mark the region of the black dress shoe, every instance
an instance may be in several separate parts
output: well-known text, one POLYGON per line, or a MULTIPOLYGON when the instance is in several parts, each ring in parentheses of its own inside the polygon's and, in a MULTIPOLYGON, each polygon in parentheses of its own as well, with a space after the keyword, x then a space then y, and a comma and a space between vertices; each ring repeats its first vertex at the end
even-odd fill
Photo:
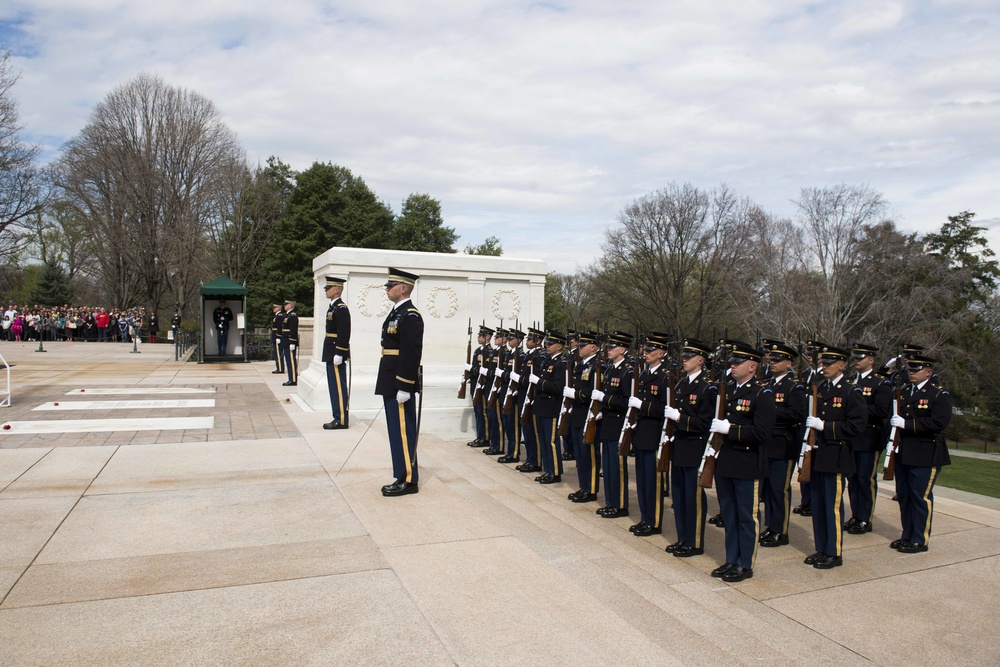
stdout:
POLYGON ((721 528, 725 528, 725 522, 721 514, 720 514, 716 517, 716 520, 714 524, 715 526, 721 528))
POLYGON ((736 583, 753 577, 753 572, 752 568, 744 568, 736 565, 721 576, 722 580, 728 583, 736 583))
POLYGON ((414 483, 398 482, 388 487, 383 487, 382 491, 382 495, 387 497, 394 496, 398 496, 418 493, 419 489, 418 485, 414 483))
POLYGON ((649 527, 645 522, 641 521, 640 522, 629 527, 629 531, 633 533, 640 529, 645 529, 649 527))
POLYGON ((658 535, 662 533, 662 529, 660 528, 654 527, 647 524, 643 524, 642 528, 638 528, 633 532, 634 536, 643 537, 651 535, 658 535))
POLYGON ((816 552, 811 555, 806 557, 803 562, 808 565, 813 565, 820 560, 826 555, 820 552, 816 552))
POLYGON ((909 542, 901 538, 891 542, 889 546, 893 549, 898 550, 903 544, 909 542))
POLYGON ((552 484, 557 483, 561 481, 561 475, 542 475, 537 481, 541 484, 552 484))
POLYGON ((708 518, 708 523, 714 525, 718 525, 723 520, 721 513, 708 518))
POLYGON ((522 473, 532 473, 540 471, 541 467, 536 465, 528 464, 524 464, 515 468, 522 473))
POLYGON ((496 462, 505 464, 510 463, 515 463, 519 462, 519 459, 514 457, 505 455, 498 458, 496 462))
POLYGON ((759 541, 763 541, 766 538, 776 533, 769 528, 767 528, 764 532, 760 534, 759 539, 759 541))
POLYGON ((484 454, 490 456, 501 454, 503 453, 502 450, 490 447, 482 452, 484 454))
POLYGON ((918 544, 911 542, 907 542, 899 546, 898 551, 901 553, 919 553, 928 551, 928 546, 925 544, 918 544))
POLYGON ((804 507, 803 505, 801 512, 800 511, 801 516, 806 517, 810 517, 812 516, 812 512, 811 505, 805 505, 804 507))
POLYGON ((716 578, 720 578, 730 570, 730 569, 738 567, 735 563, 726 563, 721 566, 715 569, 711 572, 711 576, 716 578))
POLYGON ((271 374, 284 374, 284 371, 276 370, 277 371, 272 371, 271 374))
POLYGON ((297 382, 291 382, 285 381, 287 382, 282 383, 282 386, 297 386, 297 382))
POLYGON ((822 557, 813 564, 813 567, 817 569, 831 569, 843 565, 843 561, 842 556, 832 556, 824 554, 821 554, 822 557))
POLYGON ((789 544, 788 534, 783 534, 773 533, 765 538, 762 538, 759 542, 760 546, 765 547, 777 547, 789 544))
POLYGON ((862 521, 858 521, 857 523, 849 528, 847 532, 851 534, 862 534, 872 532, 873 527, 871 522, 862 521))
POLYGON ((395 480, 394 482, 390 484, 384 485, 381 489, 383 493, 388 490, 400 484, 405 483, 401 480, 395 480))
POLYGON ((347 424, 342 424, 339 420, 335 419, 330 422, 324 424, 323 427, 326 430, 335 430, 346 429, 348 428, 347 424))
POLYGON ((859 519, 853 517, 847 521, 843 525, 843 529, 848 531, 854 526, 859 523, 859 519))
POLYGON ((629 516, 629 512, 628 509, 618 508, 610 508, 609 510, 601 514, 602 517, 610 519, 629 516))
POLYGON ((579 490, 569 493, 567 497, 569 500, 573 500, 576 497, 580 495, 586 493, 581 489, 577 489, 579 490))
POLYGON ((611 509, 613 509, 610 505, 606 505, 599 508, 595 511, 596 514, 601 515, 611 509))
POLYGON ((478 440, 473 442, 468 446, 475 448, 481 448, 486 447, 490 444, 485 440, 478 440))
POLYGON ((575 460, 575 456, 572 454, 567 452, 562 455, 562 460, 571 461, 575 460))
POLYGON ((592 493, 588 493, 584 492, 572 498, 572 502, 577 503, 582 503, 596 501, 597 499, 597 495, 592 493))
POLYGON ((683 546, 680 541, 679 541, 669 545, 664 549, 668 553, 674 553, 678 548, 682 548, 683 546))
POLYGON ((672 555, 679 558, 685 558, 703 554, 705 549, 686 546, 682 546, 672 552, 672 555))

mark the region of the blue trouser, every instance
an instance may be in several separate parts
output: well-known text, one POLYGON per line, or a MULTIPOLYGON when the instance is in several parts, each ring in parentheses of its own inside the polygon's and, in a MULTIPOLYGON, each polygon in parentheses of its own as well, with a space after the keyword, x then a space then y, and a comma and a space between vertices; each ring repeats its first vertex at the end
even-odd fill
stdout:
POLYGON ((940 467, 911 466, 897 463, 895 467, 896 488, 901 514, 902 533, 901 538, 919 545, 928 543, 931 533, 933 513, 933 489, 940 467))
POLYGON ((604 439, 602 443, 602 467, 604 471, 605 497, 606 505, 627 511, 629 506, 629 477, 627 457, 619 456, 619 444, 617 439, 610 440, 604 439))
POLYGON ((281 350, 284 366, 287 371, 288 381, 293 383, 297 383, 297 350, 292 350, 289 345, 282 345, 281 350))
POLYGON ((852 517, 860 521, 870 522, 873 516, 874 506, 878 488, 877 479, 877 463, 882 451, 853 451, 855 462, 856 472, 848 476, 848 491, 852 517))
POLYGON ((520 422, 520 416, 515 402, 513 413, 507 414, 502 414, 501 419, 505 444, 505 453, 507 457, 518 459, 520 458, 520 437, 521 433, 520 422))
POLYGON ((768 463, 768 477, 762 481, 765 510, 765 524, 772 532, 784 535, 788 533, 791 510, 791 480, 794 470, 794 461, 783 459, 770 459, 768 463))
POLYGON ((637 500, 639 505, 640 515, 640 520, 654 528, 662 528, 662 512, 661 473, 656 472, 656 450, 635 450, 637 500))
MULTIPOLYGON (((523 436, 525 448, 525 462, 530 465, 537 466, 541 466, 541 460, 539 456, 537 426, 535 420, 531 419, 527 425, 521 425, 520 429, 523 436)), ((517 418, 520 420, 520 413, 517 418)))
POLYGON ((804 482, 799 484, 800 488, 801 502, 802 507, 811 507, 811 490, 810 488, 811 482, 804 482))
POLYGON ((476 401, 473 405, 476 433, 476 439, 485 443, 487 439, 486 424, 486 420, 483 406, 481 401, 476 401))
POLYGON ((499 406, 492 408, 488 407, 485 409, 488 426, 488 437, 489 447, 491 450, 498 451, 501 449, 501 430, 499 410, 499 406))
POLYGON ((551 475, 561 475, 563 471, 563 465, 556 430, 557 418, 534 417, 542 463, 543 473, 551 475))
POLYGON ((584 428, 570 426, 570 441, 572 441, 578 477, 579 488, 587 493, 596 494, 599 489, 596 462, 596 448, 594 444, 587 445, 583 443, 584 428))
POLYGON ((842 556, 843 518, 843 493, 844 479, 842 473, 827 473, 813 470, 810 481, 811 491, 812 516, 815 546, 817 552, 830 556, 842 556))
POLYGON ((338 365, 328 361, 326 365, 329 392, 332 408, 333 418, 339 421, 342 425, 347 425, 349 420, 349 398, 347 384, 347 366, 346 361, 338 365))
MULTIPOLYGON (((280 372, 284 372, 284 359, 280 342, 280 338, 275 336, 272 340, 272 347, 275 355, 276 371, 280 372)), ((175 328, 175 345, 178 339, 178 333, 175 328)))
POLYGON ((715 479, 721 512, 725 525, 726 562, 735 564, 745 568, 752 568, 755 562, 759 536, 759 513, 758 509, 759 479, 738 479, 716 475, 715 479))
POLYGON ((677 540, 682 546, 704 549, 704 534, 707 516, 707 495, 705 489, 698 486, 698 467, 683 467, 673 464, 671 470, 673 497, 673 505, 677 535, 677 540))
POLYGON ((413 396, 404 403, 397 403, 395 396, 383 396, 385 408, 388 436, 393 467, 393 475, 396 480, 414 484, 418 483, 417 449, 416 400, 413 396))
POLYGON ((217 328, 218 336, 218 353, 220 356, 226 354, 227 348, 228 334, 229 330, 228 327, 224 327, 220 328, 217 328))

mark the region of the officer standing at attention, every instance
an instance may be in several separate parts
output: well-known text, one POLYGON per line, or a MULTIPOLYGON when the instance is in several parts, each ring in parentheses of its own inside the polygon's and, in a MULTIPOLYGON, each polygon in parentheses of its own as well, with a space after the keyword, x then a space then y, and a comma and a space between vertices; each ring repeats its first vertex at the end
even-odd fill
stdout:
POLYGON ((500 386, 502 379, 498 379, 503 373, 503 366, 505 362, 504 350, 506 341, 506 331, 499 327, 494 333, 494 343, 490 348, 488 362, 480 372, 484 380, 484 394, 486 405, 485 411, 487 420, 487 428, 489 447, 482 452, 490 456, 501 454, 503 438, 501 415, 500 386))
POLYGON ((727 341, 731 349, 730 363, 733 385, 728 388, 724 419, 713 419, 709 431, 723 435, 715 469, 715 480, 725 531, 726 563, 712 571, 711 575, 729 583, 735 583, 752 577, 759 537, 759 515, 758 504, 760 480, 765 474, 765 444, 772 432, 775 415, 772 389, 759 385, 755 377, 761 355, 760 351, 744 341, 727 341))
POLYGON ((229 328, 234 316, 232 311, 227 305, 225 299, 220 299, 219 304, 213 312, 213 321, 217 330, 218 350, 218 355, 222 356, 226 354, 229 328))
POLYGON ((399 496, 418 492, 417 433, 417 418, 414 394, 421 391, 419 375, 423 344, 424 324, 421 314, 410 300, 418 275, 390 267, 385 285, 387 298, 394 304, 383 324, 381 341, 382 351, 376 382, 375 393, 383 397, 395 481, 381 488, 383 496, 399 496))
MULTIPOLYGON (((501 424, 504 440, 504 454, 497 459, 499 463, 520 463, 521 426, 520 421, 520 407, 523 403, 524 393, 521 384, 526 355, 520 347, 525 334, 517 329, 512 328, 507 330, 504 371, 501 379, 503 392, 500 396, 501 424)), ((523 378, 527 381, 527 373, 523 378)))
POLYGON ((282 386, 297 386, 297 362, 298 330, 298 317, 294 310, 296 303, 293 299, 285 299, 284 304, 284 317, 281 328, 281 349, 283 361, 288 375, 288 380, 282 386))
POLYGON ((608 360, 607 368, 603 374, 601 390, 592 392, 591 398, 602 403, 602 417, 600 430, 602 446, 601 450, 603 475, 605 486, 605 505, 595 512, 604 518, 613 518, 629 516, 629 480, 627 458, 620 455, 619 440, 628 408, 635 372, 626 355, 632 342, 632 335, 617 330, 607 336, 605 344, 608 360))
POLYGON ((852 357, 857 374, 852 383, 860 390, 867 405, 867 427, 861 435, 854 440, 853 453, 856 471, 848 476, 848 490, 852 516, 843 527, 851 534, 862 534, 872 531, 872 520, 878 486, 877 463, 886 445, 887 437, 884 427, 892 413, 893 392, 889 380, 878 375, 874 370, 875 358, 879 348, 869 344, 858 343, 853 346, 852 357))
MULTIPOLYGON (((522 413, 530 386, 529 381, 530 376, 543 362, 545 358, 544 351, 539 347, 545 336, 544 332, 534 328, 529 327, 525 342, 526 346, 523 369, 519 372, 523 396, 519 408, 522 413)), ((535 425, 535 421, 532 416, 521 430, 524 439, 526 458, 525 463, 515 467, 519 472, 526 473, 538 472, 542 470, 541 461, 538 445, 538 436, 535 425)), ((520 412, 517 418, 521 418, 520 412)))
POLYGON ((854 472, 855 466, 852 450, 853 440, 861 435, 867 425, 867 408, 861 393, 844 376, 848 354, 846 349, 828 345, 820 351, 821 371, 825 379, 819 386, 816 410, 817 416, 806 417, 806 426, 816 431, 815 446, 812 458, 811 497, 813 528, 816 552, 803 561, 817 569, 829 569, 842 565, 843 509, 844 476, 854 472))
POLYGON ((895 479, 901 514, 902 533, 900 538, 889 545, 901 553, 927 552, 933 517, 933 487, 941 467, 950 464, 949 452, 942 433, 949 423, 952 415, 952 400, 949 393, 933 383, 933 367, 937 360, 923 354, 914 353, 908 357, 906 366, 909 383, 902 391, 899 414, 891 417, 890 424, 902 430, 899 440, 899 450, 896 454, 895 479))
POLYGON ((568 496, 571 501, 578 503, 596 501, 599 488, 597 442, 588 445, 583 443, 584 430, 591 402, 591 393, 594 389, 594 378, 597 366, 602 363, 597 354, 599 348, 597 341, 597 334, 593 332, 579 332, 577 336, 577 347, 578 359, 571 379, 572 385, 563 389, 563 396, 572 402, 571 413, 566 418, 570 418, 569 437, 576 461, 579 489, 568 496))
POLYGON ((638 376, 637 395, 629 397, 628 406, 639 411, 632 440, 635 457, 637 500, 640 512, 640 521, 628 529, 635 535, 640 537, 662 533, 662 473, 657 471, 657 451, 661 437, 669 378, 667 370, 662 362, 670 341, 666 334, 654 332, 646 336, 643 351, 647 368, 638 376))
POLYGON ((565 385, 565 377, 567 360, 563 351, 567 338, 560 332, 551 330, 546 332, 543 342, 546 354, 536 374, 532 373, 529 377, 529 383, 537 385, 533 413, 542 462, 542 474, 533 480, 541 484, 551 484, 560 482, 563 469, 563 461, 560 455, 556 424, 562 401, 562 391, 565 385))
POLYGON ((273 312, 273 316, 271 326, 271 342, 275 357, 276 369, 272 374, 285 374, 284 361, 281 344, 282 334, 282 326, 284 319, 284 313, 282 309, 282 302, 279 300, 272 304, 273 312))
POLYGON ((349 399, 347 383, 347 369, 346 362, 350 357, 351 319, 349 308, 341 298, 346 280, 331 276, 326 277, 325 296, 331 300, 326 317, 326 329, 321 360, 326 363, 328 387, 332 408, 333 420, 324 424, 324 429, 330 430, 345 429, 349 427, 349 399))
POLYGON ((759 542, 762 547, 777 547, 788 544, 788 534, 791 512, 791 482, 796 460, 800 452, 802 427, 806 417, 808 401, 804 384, 794 380, 790 371, 794 360, 799 355, 795 349, 781 341, 770 341, 769 355, 772 380, 767 383, 773 391, 775 407, 775 421, 773 430, 765 445, 768 473, 762 484, 765 507, 765 522, 767 527, 760 537, 759 542))
POLYGON ((470 369, 470 393, 473 404, 476 432, 476 438, 467 444, 471 447, 484 447, 488 445, 488 439, 484 397, 485 391, 481 389, 477 391, 478 387, 485 387, 485 381, 480 374, 480 370, 487 367, 490 353, 490 343, 494 330, 484 325, 479 328, 477 339, 479 345, 474 352, 470 369))
POLYGON ((698 470, 704 451, 715 409, 718 389, 709 379, 704 367, 711 352, 710 345, 694 339, 685 339, 681 353, 683 376, 673 390, 673 406, 667 405, 664 412, 666 418, 676 422, 671 452, 671 470, 674 511, 677 541, 666 548, 667 552, 677 557, 690 557, 704 553, 704 535, 707 513, 707 497, 705 489, 698 487, 698 470))

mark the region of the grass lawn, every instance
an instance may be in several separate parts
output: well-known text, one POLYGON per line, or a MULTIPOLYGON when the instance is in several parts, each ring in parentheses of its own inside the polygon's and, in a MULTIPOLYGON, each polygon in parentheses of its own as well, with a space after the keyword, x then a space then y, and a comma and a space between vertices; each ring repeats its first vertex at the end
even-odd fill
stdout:
POLYGON ((987 460, 958 456, 951 456, 952 464, 943 468, 939 474, 936 484, 947 487, 988 496, 1000 498, 1000 461, 987 460))

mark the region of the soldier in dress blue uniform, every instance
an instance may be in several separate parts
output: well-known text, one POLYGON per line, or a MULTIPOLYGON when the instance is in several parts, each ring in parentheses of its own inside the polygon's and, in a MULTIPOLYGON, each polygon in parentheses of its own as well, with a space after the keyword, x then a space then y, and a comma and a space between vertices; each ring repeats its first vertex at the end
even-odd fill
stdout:
POLYGON ((683 376, 674 387, 672 397, 673 405, 667 405, 664 412, 666 418, 676 423, 671 451, 671 471, 673 494, 673 504, 677 541, 667 547, 666 551, 677 557, 690 557, 704 553, 704 535, 707 513, 707 495, 703 488, 698 487, 698 471, 715 411, 718 389, 709 379, 704 369, 712 351, 710 345, 689 337, 684 341, 681 353, 683 376))
POLYGON ((478 346, 473 354, 472 362, 469 368, 470 386, 470 394, 473 404, 474 416, 476 428, 476 438, 467 444, 471 447, 484 447, 488 445, 487 427, 485 411, 485 392, 478 388, 485 386, 480 370, 486 367, 489 356, 490 343, 494 330, 484 325, 479 328, 477 338, 478 346))
POLYGON ((383 397, 395 482, 382 487, 383 496, 399 496, 418 492, 419 479, 417 457, 417 418, 414 394, 421 391, 420 368, 423 344, 424 324, 420 313, 410 300, 418 275, 390 267, 385 285, 387 298, 394 304, 383 323, 381 340, 382 352, 376 382, 375 393, 383 397))
POLYGON ((598 353, 600 347, 597 340, 598 334, 591 332, 578 332, 578 361, 575 365, 571 385, 563 389, 563 396, 572 402, 572 408, 568 418, 570 419, 569 438, 576 462, 579 488, 576 492, 569 494, 569 500, 579 503, 595 501, 599 490, 598 467, 598 442, 587 444, 583 442, 584 429, 591 406, 591 394, 595 388, 596 372, 597 365, 601 363, 598 353))
POLYGON ((550 484, 560 482, 563 466, 556 426, 562 402, 562 391, 565 385, 566 359, 563 350, 567 340, 560 331, 548 330, 543 341, 546 355, 537 372, 529 375, 529 383, 536 385, 535 403, 532 409, 542 462, 542 474, 534 479, 541 484, 550 484))
POLYGON ((942 433, 949 423, 952 415, 952 400, 950 394, 933 383, 935 359, 927 355, 914 353, 909 356, 907 362, 908 385, 903 388, 898 414, 891 417, 890 424, 901 430, 895 461, 896 492, 899 500, 902 528, 901 537, 891 543, 891 547, 902 553, 927 552, 933 517, 933 488, 941 467, 950 464, 949 452, 942 433))
POLYGON ((281 350, 284 363, 289 378, 282 386, 297 386, 297 376, 298 366, 297 362, 298 352, 298 317, 294 310, 296 303, 293 299, 285 299, 284 304, 285 313, 281 330, 281 350))
POLYGON ((217 333, 218 349, 218 355, 222 356, 226 354, 227 348, 228 335, 230 324, 234 317, 232 310, 229 308, 224 299, 219 299, 219 305, 213 310, 213 321, 215 325, 217 333))
POLYGON ((661 438, 669 377, 667 367, 662 363, 669 345, 668 334, 653 332, 646 337, 643 348, 646 369, 640 373, 637 383, 637 395, 629 397, 628 406, 638 410, 638 417, 632 437, 632 445, 635 457, 637 500, 640 512, 640 521, 629 529, 634 535, 642 537, 662 533, 663 497, 662 490, 664 473, 657 471, 657 452, 661 438))
POLYGON ((328 430, 346 429, 349 425, 349 398, 347 382, 347 361, 350 357, 351 319, 349 308, 341 299, 346 279, 327 275, 324 295, 331 300, 326 316, 326 328, 321 360, 326 363, 328 387, 332 408, 333 419, 322 427, 328 430))
POLYGON ((768 475, 762 482, 765 508, 765 523, 767 528, 761 535, 759 542, 762 547, 776 547, 788 544, 788 530, 791 513, 791 481, 800 448, 802 429, 807 413, 807 399, 805 386, 793 378, 790 371, 794 360, 798 355, 796 349, 781 341, 771 340, 768 354, 771 370, 771 380, 765 383, 772 388, 775 406, 775 424, 766 444, 768 475))
MULTIPOLYGON (((534 328, 528 328, 525 344, 526 349, 522 368, 519 372, 519 382, 523 397, 519 407, 518 420, 524 409, 524 401, 527 397, 530 375, 538 370, 545 359, 545 352, 540 346, 545 336, 544 332, 534 328)), ((521 431, 524 441, 526 458, 524 463, 515 467, 519 472, 528 473, 542 471, 538 437, 534 418, 521 426, 521 431)))
POLYGON ((499 400, 501 408, 501 423, 504 436, 505 453, 497 459, 499 463, 520 463, 520 449, 521 431, 519 406, 523 402, 524 394, 521 385, 521 372, 524 368, 525 354, 520 347, 525 335, 519 330, 512 328, 507 330, 505 354, 505 363, 501 380, 503 391, 499 400))
POLYGON ((857 343, 853 347, 852 354, 856 375, 852 382, 861 392, 866 403, 868 414, 866 429, 854 442, 853 451, 856 471, 848 476, 848 491, 851 509, 851 517, 843 527, 851 534, 862 534, 872 531, 872 521, 878 486, 877 464, 887 441, 885 425, 891 415, 892 387, 888 379, 878 375, 874 370, 875 358, 879 348, 866 343, 857 343))
POLYGON ((633 387, 635 372, 627 354, 632 341, 632 334, 616 331, 607 336, 605 344, 607 355, 607 366, 602 375, 602 385, 600 390, 591 392, 591 399, 600 401, 602 418, 600 428, 602 465, 605 488, 605 505, 595 512, 600 516, 610 519, 629 515, 629 480, 627 458, 619 454, 619 441, 633 387))
POLYGON ((861 435, 867 424, 867 407, 860 391, 847 380, 844 374, 848 357, 848 350, 828 344, 821 349, 820 358, 824 380, 819 386, 816 409, 817 415, 806 417, 806 427, 816 430, 815 445, 812 457, 811 489, 813 529, 816 552, 806 558, 804 562, 818 569, 828 569, 842 565, 843 511, 844 477, 856 471, 852 449, 853 441, 861 435))
POLYGON ((284 313, 282 309, 283 304, 280 300, 276 300, 272 305, 273 314, 271 326, 271 342, 276 364, 276 368, 271 374, 284 374, 285 372, 283 355, 281 349, 282 324, 284 320, 284 313))
POLYGON ((489 456, 494 456, 502 453, 503 434, 501 415, 502 402, 501 395, 503 393, 502 376, 504 370, 505 356, 504 350, 507 336, 507 332, 502 328, 498 328, 494 335, 494 343, 490 350, 489 361, 486 369, 485 382, 485 389, 486 411, 489 447, 483 453, 489 456))
POLYGON ((765 445, 772 432, 775 418, 773 392, 769 387, 763 387, 756 381, 756 373, 761 357, 760 351, 749 344, 738 340, 729 340, 728 345, 731 351, 730 366, 733 385, 727 388, 725 415, 723 419, 712 419, 709 432, 721 434, 722 440, 715 469, 715 481, 725 530, 726 562, 710 574, 732 584, 752 577, 759 537, 759 515, 758 504, 760 480, 765 474, 765 445))
MULTIPOLYGON (((818 359, 819 351, 828 344, 815 340, 806 341, 806 353, 811 364, 802 375, 801 382, 807 391, 811 391, 811 387, 820 383, 824 380, 818 359)), ((793 513, 808 517, 812 514, 811 501, 811 487, 809 482, 804 482, 799 484, 800 490, 801 504, 793 508, 793 513)))

